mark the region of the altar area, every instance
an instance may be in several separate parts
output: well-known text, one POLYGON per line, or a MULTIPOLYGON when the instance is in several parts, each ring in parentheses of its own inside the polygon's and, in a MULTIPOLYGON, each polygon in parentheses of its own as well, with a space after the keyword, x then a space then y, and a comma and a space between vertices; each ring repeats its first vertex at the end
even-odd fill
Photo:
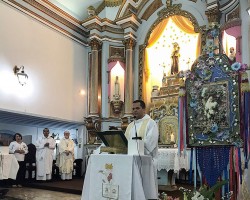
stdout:
POLYGON ((82 192, 82 200, 91 200, 112 199, 127 200, 138 199, 142 200, 151 199, 157 199, 158 194, 155 188, 155 180, 153 167, 152 160, 150 156, 141 156, 110 154, 103 154, 99 155, 91 155, 89 160, 82 192))

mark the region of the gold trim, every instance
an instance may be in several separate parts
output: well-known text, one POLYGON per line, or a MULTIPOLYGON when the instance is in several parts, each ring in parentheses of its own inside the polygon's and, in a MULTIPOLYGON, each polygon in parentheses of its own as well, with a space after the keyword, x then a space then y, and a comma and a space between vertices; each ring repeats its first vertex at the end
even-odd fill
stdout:
POLYGON ((157 10, 161 7, 163 6, 163 4, 161 0, 156 0, 152 2, 146 9, 142 15, 141 19, 143 19, 147 21, 150 16, 157 10))
POLYGON ((96 15, 98 15, 101 11, 105 9, 105 7, 115 7, 120 5, 124 2, 121 0, 114 0, 112 1, 108 0, 104 0, 95 10, 96 15))
POLYGON ((236 20, 230 21, 226 23, 220 27, 220 30, 223 31, 236 26, 241 26, 242 21, 240 20, 242 19, 238 19, 236 20))
POLYGON ((107 38, 108 40, 112 40, 114 43, 116 41, 120 43, 123 43, 124 39, 125 38, 117 38, 106 36, 101 36, 95 33, 94 33, 92 34, 91 34, 89 38, 91 39, 92 38, 100 38, 98 39, 103 40, 107 38))
POLYGON ((50 1, 46 0, 42 0, 43 2, 47 4, 51 7, 58 11, 59 12, 63 15, 69 18, 79 24, 81 24, 80 20, 77 19, 67 13, 58 7, 54 4, 53 5, 50 1))
POLYGON ((110 45, 109 48, 109 56, 108 63, 115 61, 119 61, 125 63, 125 47, 123 46, 116 46, 110 45))
POLYGON ((88 37, 88 32, 87 32, 83 30, 77 26, 66 20, 66 19, 55 13, 46 7, 37 2, 33 0, 22 0, 37 9, 39 10, 50 17, 61 23, 69 28, 73 30, 81 35, 85 36, 83 37, 88 37))
MULTIPOLYGON (((58 25, 55 24, 45 18, 30 10, 26 7, 25 7, 18 3, 14 0, 10 0, 7 2, 3 2, 5 3, 16 9, 29 16, 36 20, 37 20, 47 26, 54 29, 59 32, 63 34, 77 42, 81 44, 87 45, 87 38, 84 40, 81 38, 80 38, 68 31, 67 31, 58 25), (14 6, 8 3, 9 2, 17 6, 17 7, 14 6)), ((82 35, 85 37, 87 37, 88 36, 82 35)), ((74 30, 73 28, 72 30, 74 30)))

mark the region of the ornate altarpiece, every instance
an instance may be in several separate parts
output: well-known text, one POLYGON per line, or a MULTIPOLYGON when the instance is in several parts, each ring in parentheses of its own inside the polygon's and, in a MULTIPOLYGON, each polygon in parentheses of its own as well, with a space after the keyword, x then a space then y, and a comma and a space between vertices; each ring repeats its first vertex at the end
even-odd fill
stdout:
MULTIPOLYGON (((168 76, 166 82, 167 84, 161 87, 158 95, 151 94, 151 101, 149 104, 149 113, 152 118, 158 122, 160 135, 159 140, 159 145, 171 145, 177 143, 178 135, 178 105, 179 91, 180 87, 183 83, 183 80, 173 75, 174 76, 168 76)), ((145 43, 139 47, 139 98, 144 99, 145 92, 144 83, 146 78, 145 59, 145 50, 149 41, 150 35, 159 23, 168 17, 176 15, 182 16, 187 18, 192 24, 196 33, 200 33, 201 37, 201 46, 204 46, 206 38, 204 33, 204 27, 199 27, 197 21, 194 16, 190 13, 181 9, 181 4, 177 4, 173 5, 169 4, 167 8, 162 9, 158 14, 159 17, 151 27, 145 39, 145 43)))

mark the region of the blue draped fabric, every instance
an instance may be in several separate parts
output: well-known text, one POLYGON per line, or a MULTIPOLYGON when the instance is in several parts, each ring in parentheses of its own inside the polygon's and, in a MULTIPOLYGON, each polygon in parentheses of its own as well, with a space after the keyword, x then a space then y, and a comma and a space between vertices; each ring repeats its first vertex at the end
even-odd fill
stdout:
POLYGON ((250 100, 250 92, 246 92, 245 94, 244 92, 244 147, 245 163, 245 168, 248 168, 249 154, 248 156, 249 152, 248 153, 249 146, 248 148, 249 142, 248 144, 250 129, 250 104, 249 106, 250 100))
POLYGON ((224 147, 197 147, 197 158, 201 171, 207 182, 210 187, 211 187, 216 184, 217 180, 221 176, 223 171, 227 169, 227 166, 229 162, 229 159, 230 147, 228 146, 224 147))

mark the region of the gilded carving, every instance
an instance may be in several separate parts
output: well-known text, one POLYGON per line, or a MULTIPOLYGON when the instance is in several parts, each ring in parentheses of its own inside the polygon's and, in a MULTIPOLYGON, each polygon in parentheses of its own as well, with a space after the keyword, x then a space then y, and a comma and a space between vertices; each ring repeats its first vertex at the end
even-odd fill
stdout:
POLYGON ((133 49, 133 48, 135 45, 136 41, 132 38, 129 38, 124 40, 124 44, 126 48, 126 50, 129 49, 133 49))
POLYGON ((109 52, 110 58, 109 56, 108 63, 116 61, 119 61, 125 63, 125 58, 124 47, 110 47, 109 52))
POLYGON ((148 6, 148 7, 145 11, 142 16, 142 19, 147 20, 148 20, 148 19, 155 11, 156 10, 158 9, 163 5, 161 0, 156 0, 152 2, 150 6, 148 6))
POLYGON ((92 50, 99 50, 101 47, 102 46, 102 42, 94 38, 95 39, 93 39, 89 42, 89 46, 90 45, 92 50))
POLYGON ((181 10, 181 4, 175 4, 166 8, 164 8, 160 11, 158 12, 158 16, 159 16, 157 20, 153 25, 153 27, 151 27, 151 32, 152 32, 155 26, 164 19, 174 15, 180 15, 189 19, 194 27, 194 31, 197 33, 201 31, 200 26, 199 28, 198 23, 195 17, 190 13, 184 10, 181 10))
POLYGON ((219 9, 218 8, 218 7, 215 8, 210 10, 205 12, 205 13, 207 16, 209 23, 220 23, 221 15, 221 13, 219 9))
POLYGON ((125 131, 127 127, 130 122, 129 123, 129 118, 125 117, 124 117, 120 119, 122 120, 121 126, 121 129, 125 131))
POLYGON ((230 21, 238 19, 240 19, 240 12, 239 5, 234 11, 227 15, 226 20, 227 22, 230 21))
POLYGON ((237 20, 230 21, 221 26, 220 29, 223 33, 224 30, 230 29, 229 28, 237 26, 241 26, 241 19, 235 19, 237 20))
POLYGON ((88 135, 87 139, 87 143, 90 144, 94 144, 96 142, 96 138, 97 136, 96 132, 101 130, 101 124, 99 118, 93 117, 88 117, 84 119, 86 126, 88 132, 87 137, 88 135))

